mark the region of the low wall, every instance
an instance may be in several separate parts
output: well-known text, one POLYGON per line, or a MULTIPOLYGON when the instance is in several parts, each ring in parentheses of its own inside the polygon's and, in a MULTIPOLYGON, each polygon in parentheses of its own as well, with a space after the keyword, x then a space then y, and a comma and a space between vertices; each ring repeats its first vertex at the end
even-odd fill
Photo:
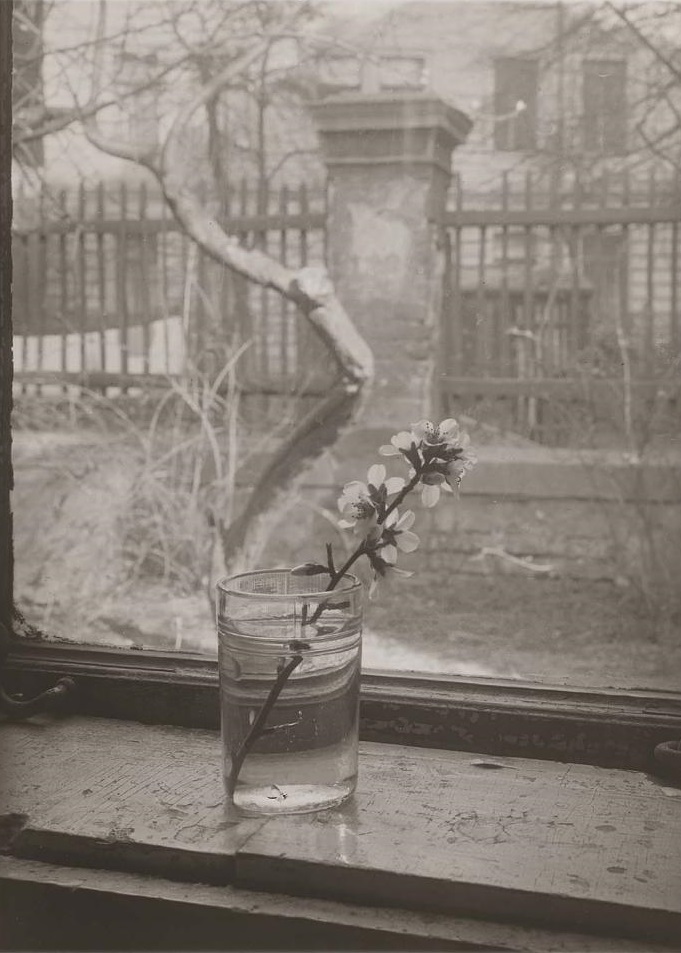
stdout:
MULTIPOLYGON (((653 552, 668 568, 677 564, 681 543, 681 470, 678 459, 659 454, 639 464, 625 454, 612 451, 572 451, 541 448, 483 446, 478 449, 479 464, 465 479, 459 500, 445 494, 436 508, 423 510, 416 495, 409 505, 418 512, 415 528, 422 540, 420 560, 456 571, 475 573, 532 573, 594 579, 624 580, 645 562, 650 567, 653 552)), ((313 555, 334 532, 330 521, 338 517, 336 501, 344 481, 366 478, 367 465, 379 459, 376 452, 386 433, 354 435, 352 445, 321 460, 303 487, 294 513, 287 514, 286 525, 274 530, 270 555, 300 554, 301 558, 313 555), (280 547, 280 537, 286 537, 287 545, 280 547)), ((400 473, 400 461, 386 460, 391 473, 400 473)))

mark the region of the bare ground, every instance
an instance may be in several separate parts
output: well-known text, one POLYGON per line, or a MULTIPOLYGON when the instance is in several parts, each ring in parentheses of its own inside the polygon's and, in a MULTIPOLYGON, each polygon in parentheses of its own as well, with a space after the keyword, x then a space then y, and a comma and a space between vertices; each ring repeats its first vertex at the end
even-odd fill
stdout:
MULTIPOLYGON (((674 689, 681 688, 681 619, 656 619, 643 611, 630 592, 608 582, 520 575, 473 575, 430 568, 401 583, 399 593, 387 592, 366 607, 364 663, 367 668, 426 671, 432 673, 531 678, 553 683, 674 689)), ((14 496, 18 602, 28 621, 61 638, 83 642, 213 654, 217 650, 211 611, 206 593, 187 592, 140 572, 126 579, 123 555, 116 550, 115 520, 125 500, 132 475, 120 445, 104 440, 85 446, 73 436, 21 432, 15 435, 16 490, 14 496)))

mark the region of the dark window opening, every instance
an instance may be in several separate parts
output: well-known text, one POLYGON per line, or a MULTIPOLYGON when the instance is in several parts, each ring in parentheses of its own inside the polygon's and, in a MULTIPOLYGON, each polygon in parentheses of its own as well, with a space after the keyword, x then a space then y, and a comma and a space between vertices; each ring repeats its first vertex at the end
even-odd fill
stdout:
POLYGON ((536 148, 537 107, 538 63, 533 60, 514 58, 504 58, 495 61, 495 94, 494 103, 495 123, 494 142, 496 150, 511 151, 526 151, 536 148))
POLYGON ((626 104, 625 100, 626 66, 624 61, 597 61, 586 61, 583 65, 583 104, 584 126, 584 146, 587 151, 603 155, 619 154, 624 152, 626 147, 626 104))

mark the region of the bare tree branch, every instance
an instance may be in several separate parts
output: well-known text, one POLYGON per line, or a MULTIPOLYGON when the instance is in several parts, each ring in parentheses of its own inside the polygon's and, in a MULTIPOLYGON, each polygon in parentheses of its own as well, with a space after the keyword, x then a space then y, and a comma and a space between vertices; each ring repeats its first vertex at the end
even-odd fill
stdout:
MULTIPOLYGON (((95 110, 86 119, 83 124, 84 131, 89 141, 100 150, 117 157, 136 162, 153 169, 158 157, 158 146, 154 144, 115 141, 105 136, 98 128, 96 117, 99 110, 95 110)), ((99 7, 95 41, 95 57, 93 63, 93 68, 90 106, 95 106, 101 70, 101 53, 103 46, 102 42, 106 32, 106 0, 99 0, 99 7)))
MULTIPOLYGON (((104 151, 146 165, 156 176, 166 199, 182 227, 200 248, 218 262, 263 287, 273 289, 297 306, 328 346, 338 367, 338 375, 326 398, 298 424, 279 449, 256 486, 243 514, 228 527, 219 526, 226 571, 254 563, 265 539, 264 530, 270 527, 290 500, 302 475, 323 450, 332 445, 357 416, 373 376, 373 355, 336 297, 325 269, 312 267, 293 271, 258 249, 246 249, 217 223, 197 197, 187 181, 185 148, 194 117, 239 75, 263 57, 277 36, 267 35, 253 42, 201 89, 191 102, 179 109, 172 122, 160 149, 139 148, 133 143, 111 142, 90 125, 85 128, 90 141, 104 151)), ((105 0, 100 0, 99 31, 103 29, 105 0)))
POLYGON ((75 122, 85 123, 95 117, 103 110, 117 105, 126 100, 134 97, 157 86, 162 80, 175 70, 186 64, 192 55, 188 54, 165 67, 152 77, 129 89, 102 101, 91 100, 86 106, 77 106, 72 109, 61 110, 54 118, 50 118, 50 110, 45 110, 47 116, 43 125, 35 125, 35 121, 31 123, 29 130, 13 135, 13 143, 25 143, 37 140, 54 133, 61 131, 75 122))
POLYGON ((662 63, 680 82, 681 80, 681 69, 676 66, 639 28, 625 13, 609 0, 606 0, 605 4, 628 28, 639 40, 643 44, 651 51, 658 61, 662 63))

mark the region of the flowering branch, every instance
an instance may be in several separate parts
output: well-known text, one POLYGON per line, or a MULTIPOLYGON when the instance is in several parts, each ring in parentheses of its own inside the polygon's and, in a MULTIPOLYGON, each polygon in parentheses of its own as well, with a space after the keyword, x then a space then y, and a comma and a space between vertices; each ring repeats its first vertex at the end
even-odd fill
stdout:
MULTIPOLYGON (((326 543, 326 563, 307 562, 294 568, 291 574, 302 576, 329 574, 326 591, 332 591, 361 556, 368 558, 374 573, 369 596, 374 594, 379 581, 391 574, 409 576, 413 574, 396 567, 398 552, 412 553, 419 545, 419 537, 410 530, 416 518, 410 509, 400 516, 398 509, 410 493, 420 487, 423 506, 432 507, 437 503, 442 489, 452 492, 458 488, 464 475, 475 464, 475 457, 468 448, 469 438, 454 419, 447 419, 437 426, 428 421, 422 421, 392 437, 389 445, 382 446, 379 451, 383 456, 401 456, 410 464, 408 479, 386 476, 386 468, 380 463, 369 468, 366 483, 355 481, 346 484, 338 501, 341 518, 339 526, 360 535, 359 543, 340 568, 336 568, 331 543, 326 543)), ((265 728, 266 720, 290 675, 301 663, 309 643, 294 639, 289 645, 294 655, 282 666, 268 695, 244 740, 233 756, 228 790, 233 793, 245 757, 259 736, 270 729, 265 728)), ((329 603, 320 601, 311 617, 304 616, 300 626, 314 626, 329 603)))
MULTIPOLYGON (((411 431, 402 431, 392 437, 390 444, 381 447, 378 452, 384 456, 402 456, 410 466, 407 481, 399 477, 386 478, 385 466, 373 465, 367 474, 367 484, 357 481, 346 484, 338 504, 342 517, 339 525, 360 534, 363 540, 348 561, 351 565, 361 555, 366 554, 375 573, 369 595, 373 595, 380 580, 391 574, 412 575, 396 567, 398 552, 412 553, 419 545, 419 537, 410 530, 415 520, 415 514, 409 509, 400 517, 398 509, 412 490, 420 488, 423 506, 431 507, 437 504, 442 489, 451 492, 458 488, 465 472, 475 464, 475 458, 468 448, 469 438, 452 417, 437 425, 425 420, 413 425, 411 431)), ((338 583, 332 573, 329 588, 338 583)))

